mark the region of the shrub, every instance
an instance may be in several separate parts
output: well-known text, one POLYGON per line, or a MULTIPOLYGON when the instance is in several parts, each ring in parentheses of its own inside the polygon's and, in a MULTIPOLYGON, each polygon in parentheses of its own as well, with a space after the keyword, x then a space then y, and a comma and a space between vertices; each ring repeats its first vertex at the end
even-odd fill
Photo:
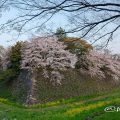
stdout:
POLYGON ((21 59, 21 48, 22 44, 19 42, 17 42, 16 45, 13 46, 7 50, 2 60, 2 67, 3 69, 0 73, 0 81, 7 81, 13 79, 18 75, 20 71, 21 59))
POLYGON ((12 69, 16 70, 16 72, 19 72, 20 71, 21 59, 21 46, 22 46, 20 42, 17 42, 16 45, 12 46, 10 54, 10 58, 11 66, 12 69))
POLYGON ((15 78, 17 73, 16 72, 15 70, 11 69, 6 69, 8 70, 1 71, 0 74, 0 82, 4 81, 5 82, 15 78))

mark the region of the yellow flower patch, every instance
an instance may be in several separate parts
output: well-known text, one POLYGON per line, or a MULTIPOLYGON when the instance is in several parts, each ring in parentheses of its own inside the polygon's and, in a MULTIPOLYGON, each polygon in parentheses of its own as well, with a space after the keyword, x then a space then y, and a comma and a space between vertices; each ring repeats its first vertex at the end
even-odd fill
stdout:
POLYGON ((4 103, 8 101, 7 99, 1 98, 0 99, 0 103, 4 103))
POLYGON ((107 102, 103 101, 93 104, 87 105, 88 106, 83 106, 79 108, 74 108, 69 110, 64 113, 66 115, 72 116, 81 112, 90 110, 95 109, 95 108, 104 106, 113 102, 120 102, 120 98, 117 98, 112 101, 105 101, 107 102))

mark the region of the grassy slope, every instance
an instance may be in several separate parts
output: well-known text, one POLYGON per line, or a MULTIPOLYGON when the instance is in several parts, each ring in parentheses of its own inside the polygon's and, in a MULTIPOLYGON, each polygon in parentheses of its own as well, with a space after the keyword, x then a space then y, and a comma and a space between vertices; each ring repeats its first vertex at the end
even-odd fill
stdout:
POLYGON ((80 97, 64 100, 53 102, 48 103, 40 105, 35 105, 30 107, 26 107, 22 106, 12 103, 7 100, 3 99, 0 99, 0 120, 4 120, 2 119, 9 120, 15 120, 16 117, 16 120, 102 120, 119 120, 120 116, 120 112, 114 112, 108 113, 104 112, 104 108, 110 105, 120 104, 120 90, 116 90, 116 91, 106 94, 99 96, 92 96, 80 97))

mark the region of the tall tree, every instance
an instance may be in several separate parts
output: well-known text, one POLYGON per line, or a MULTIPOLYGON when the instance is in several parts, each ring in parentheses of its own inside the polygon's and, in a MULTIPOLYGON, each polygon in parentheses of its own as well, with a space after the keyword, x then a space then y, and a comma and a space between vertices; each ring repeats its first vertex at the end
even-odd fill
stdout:
POLYGON ((61 28, 57 28, 55 35, 56 35, 59 41, 63 41, 67 36, 67 35, 64 29, 60 27, 61 28))

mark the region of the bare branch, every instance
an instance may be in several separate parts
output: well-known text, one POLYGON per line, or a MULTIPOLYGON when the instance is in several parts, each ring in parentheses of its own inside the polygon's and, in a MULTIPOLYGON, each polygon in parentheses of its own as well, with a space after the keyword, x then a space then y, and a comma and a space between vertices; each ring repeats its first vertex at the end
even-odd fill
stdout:
MULTIPOLYGON (((67 33, 72 33, 79 32, 82 38, 90 35, 92 33, 91 37, 94 36, 99 33, 101 34, 95 41, 95 42, 104 37, 108 35, 107 39, 108 43, 112 37, 113 39, 113 36, 114 32, 118 31, 120 23, 120 1, 115 1, 111 0, 107 1, 101 0, 97 1, 99 0, 44 0, 46 1, 40 0, 9 0, 9 4, 13 7, 18 9, 19 10, 21 14, 12 20, 4 24, 1 24, 0 27, 1 29, 6 28, 13 25, 13 27, 18 24, 22 25, 21 26, 19 30, 19 36, 22 32, 23 28, 25 28, 26 25, 31 24, 32 24, 32 27, 28 28, 26 31, 35 29, 40 27, 48 22, 49 22, 50 19, 57 14, 61 13, 65 13, 73 19, 72 24, 73 22, 73 26, 70 26, 72 27, 65 32, 67 33), (115 29, 114 27, 106 33, 102 32, 103 29, 108 28, 109 24, 111 24, 112 23, 117 23, 117 27, 115 29), (34 23, 38 23, 39 20, 39 24, 34 24, 33 21, 37 21, 34 23)), ((3 1, 6 2, 7 0, 3 1)))

